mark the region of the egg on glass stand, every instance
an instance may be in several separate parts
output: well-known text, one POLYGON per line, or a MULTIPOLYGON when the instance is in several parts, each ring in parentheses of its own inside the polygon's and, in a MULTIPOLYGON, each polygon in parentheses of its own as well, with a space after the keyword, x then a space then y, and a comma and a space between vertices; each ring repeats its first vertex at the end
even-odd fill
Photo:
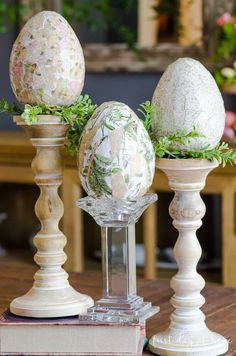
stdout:
POLYGON ((153 129, 157 139, 180 131, 184 129, 188 134, 195 126, 202 135, 202 137, 191 138, 191 141, 182 146, 183 149, 200 149, 207 146, 214 148, 219 142, 223 134, 225 122, 225 111, 222 97, 215 81, 211 74, 199 61, 189 58, 180 58, 167 67, 158 84, 154 92, 152 103, 157 108, 153 122, 153 129))
POLYGON ((95 197, 99 197, 103 196, 121 200, 131 200, 142 196, 145 194, 152 183, 155 167, 155 156, 151 140, 142 122, 132 110, 126 105, 119 102, 112 101, 106 102, 99 106, 90 119, 85 127, 82 138, 80 148, 78 152, 79 172, 81 183, 88 195, 95 197))
POLYGON ((85 70, 84 59, 82 49, 79 41, 71 27, 65 19, 58 13, 51 11, 42 11, 31 18, 22 29, 15 42, 11 53, 10 62, 10 78, 13 91, 19 102, 26 104, 38 105, 47 104, 51 106, 67 106, 73 104, 79 96, 82 90, 84 82, 85 70))

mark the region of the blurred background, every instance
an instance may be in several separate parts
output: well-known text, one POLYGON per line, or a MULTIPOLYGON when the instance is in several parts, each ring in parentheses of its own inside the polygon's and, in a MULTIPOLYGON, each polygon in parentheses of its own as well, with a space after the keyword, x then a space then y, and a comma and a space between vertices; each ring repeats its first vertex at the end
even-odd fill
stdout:
MULTIPOLYGON (((86 75, 83 93, 87 93, 98 105, 105 101, 114 100, 124 102, 137 112, 139 104, 151 98, 160 77, 167 66, 177 58, 187 56, 200 60, 213 74, 222 92, 227 112, 226 125, 224 139, 232 145, 236 142, 235 136, 236 124, 236 103, 235 99, 236 89, 236 0, 56 0, 52 1, 32 0, 6 1, 0 0, 0 99, 6 99, 10 104, 15 100, 10 84, 8 69, 9 58, 13 43, 25 22, 34 14, 45 9, 60 12, 68 21, 76 33, 83 47, 86 66, 86 75)), ((15 264, 33 264, 34 247, 32 241, 33 237, 39 228, 39 223, 34 213, 34 205, 38 195, 38 188, 34 185, 30 165, 34 152, 23 132, 15 125, 9 115, 1 114, 0 119, 0 213, 0 256, 0 262, 15 264)), ((152 217, 155 221, 155 234, 149 237, 147 224, 144 228, 143 218, 137 225, 137 258, 138 274, 150 278, 172 276, 176 270, 173 254, 173 248, 177 235, 168 213, 168 206, 173 196, 170 191, 158 191, 158 180, 153 189, 158 195, 158 208, 152 212, 152 217), (156 245, 155 261, 147 266, 147 250, 156 245)), ((198 235, 203 249, 203 254, 199 267, 207 279, 218 282, 236 286, 235 274, 236 270, 232 270, 233 262, 230 266, 231 271, 228 279, 223 280, 224 261, 223 257, 224 235, 226 220, 222 220, 222 194, 202 194, 207 207, 207 212, 198 235)), ((70 224, 80 223, 81 229, 79 235, 73 227, 65 231, 68 239, 67 251, 69 260, 67 264, 67 270, 100 269, 100 230, 88 215, 73 215, 68 205, 66 215, 70 217, 70 224)), ((66 167, 76 172, 76 160, 65 156, 66 167)), ((225 176, 235 174, 233 167, 225 176)), ((71 200, 71 206, 78 197, 74 196, 71 200)), ((67 179, 65 184, 73 184, 67 179)), ((236 236, 234 247, 236 255, 236 236)))

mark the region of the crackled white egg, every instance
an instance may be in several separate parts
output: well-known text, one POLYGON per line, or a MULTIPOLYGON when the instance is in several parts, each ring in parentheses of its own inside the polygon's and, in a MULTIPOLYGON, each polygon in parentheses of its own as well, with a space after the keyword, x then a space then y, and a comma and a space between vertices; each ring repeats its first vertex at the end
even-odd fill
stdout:
POLYGON ((13 46, 10 59, 10 78, 13 91, 19 102, 33 104, 48 104, 52 106, 61 105, 69 105, 75 102, 82 90, 84 82, 85 70, 84 59, 82 49, 79 41, 71 27, 65 19, 58 13, 51 11, 42 11, 31 18, 22 29, 17 38, 13 46))
POLYGON ((190 58, 181 58, 176 61, 167 67, 158 84, 154 92, 152 102, 157 108, 155 116, 153 120, 153 128, 157 138, 168 135, 184 129, 189 133, 195 126, 204 137, 193 138, 190 142, 183 146, 184 149, 198 149, 209 145, 212 149, 217 145, 221 138, 223 133, 225 121, 225 110, 221 94, 214 79, 210 73, 200 62, 190 58))
POLYGON ((117 199, 128 200, 136 198, 145 194, 152 183, 155 166, 155 157, 153 147, 149 136, 141 121, 133 111, 126 105, 119 102, 112 101, 106 102, 99 106, 90 119, 85 127, 78 155, 79 167, 79 172, 81 183, 88 195, 97 196, 109 196, 117 199))

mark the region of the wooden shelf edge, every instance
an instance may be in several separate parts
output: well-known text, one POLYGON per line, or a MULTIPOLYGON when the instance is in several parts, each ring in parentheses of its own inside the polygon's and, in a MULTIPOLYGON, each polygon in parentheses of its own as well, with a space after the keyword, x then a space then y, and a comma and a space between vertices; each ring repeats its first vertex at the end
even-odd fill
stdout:
POLYGON ((212 69, 212 64, 207 52, 203 46, 184 46, 173 43, 161 43, 154 47, 140 48, 143 56, 143 60, 139 59, 137 55, 133 51, 129 50, 125 44, 88 44, 84 45, 83 49, 85 57, 86 69, 89 72, 99 73, 104 72, 122 72, 120 71, 129 72, 163 72, 169 64, 181 57, 191 57, 200 60, 208 69, 212 69))

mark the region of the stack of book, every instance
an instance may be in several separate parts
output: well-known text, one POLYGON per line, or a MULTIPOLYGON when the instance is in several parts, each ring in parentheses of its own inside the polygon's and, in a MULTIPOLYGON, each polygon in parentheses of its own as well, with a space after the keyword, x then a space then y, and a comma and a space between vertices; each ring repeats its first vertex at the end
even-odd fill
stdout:
POLYGON ((104 323, 89 322, 79 321, 78 316, 62 318, 46 319, 35 319, 15 316, 7 310, 0 318, 0 355, 7 355, 75 355, 91 356, 100 355, 106 356, 111 355, 121 356, 122 355, 137 356, 142 355, 145 335, 145 323, 134 324, 104 323))

